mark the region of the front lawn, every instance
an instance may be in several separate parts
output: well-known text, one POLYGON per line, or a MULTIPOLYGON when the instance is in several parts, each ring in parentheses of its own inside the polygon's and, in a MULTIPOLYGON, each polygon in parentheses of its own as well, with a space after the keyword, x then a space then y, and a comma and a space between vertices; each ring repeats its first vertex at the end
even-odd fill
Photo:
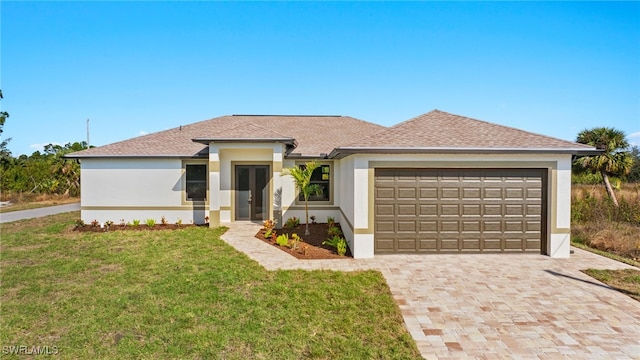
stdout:
POLYGON ((197 227, 168 231, 133 231, 102 233, 78 233, 72 230, 76 212, 0 225, 2 240, 0 252, 1 287, 0 340, 4 357, 12 346, 38 347, 56 351, 61 358, 186 358, 261 359, 337 358, 366 359, 376 358, 420 359, 415 343, 405 329, 401 315, 381 274, 374 271, 347 273, 327 271, 283 271, 269 272, 219 239, 224 230, 197 227))
POLYGON ((640 301, 640 271, 635 269, 609 270, 588 269, 583 271, 585 273, 592 277, 625 294, 639 301, 640 301))

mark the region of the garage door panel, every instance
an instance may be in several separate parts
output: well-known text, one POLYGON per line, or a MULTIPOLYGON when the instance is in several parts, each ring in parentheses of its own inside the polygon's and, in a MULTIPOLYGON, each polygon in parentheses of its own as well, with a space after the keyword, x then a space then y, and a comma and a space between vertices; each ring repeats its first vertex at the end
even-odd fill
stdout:
POLYGON ((500 239, 490 238, 492 239, 483 239, 483 250, 494 251, 502 250, 502 240, 500 239))
POLYGON ((397 215, 400 216, 415 216, 418 214, 416 210, 417 206, 416 204, 398 204, 397 207, 397 215))
POLYGON ((434 187, 420 187, 420 193, 419 191, 420 196, 419 199, 422 200, 436 200, 438 197, 438 189, 434 187))
POLYGON ((376 170, 374 207, 376 252, 423 252, 507 252, 540 251, 543 228, 543 170, 501 169, 390 169, 376 170), (379 174, 385 175, 381 181, 379 174))
POLYGON ((459 173, 460 178, 465 182, 479 182, 481 181, 484 174, 475 170, 460 170, 459 173))
POLYGON ((505 191, 506 196, 504 196, 508 199, 524 199, 524 189, 522 188, 506 188, 505 191))
POLYGON ((457 184, 460 180, 459 172, 457 171, 442 171, 439 180, 441 183, 445 183, 449 182, 450 183, 457 184))
POLYGON ((437 216, 438 214, 438 206, 435 204, 421 204, 419 205, 420 209, 420 215, 423 216, 437 216))
POLYGON ((484 222, 483 220, 483 232, 486 233, 495 232, 499 233, 503 232, 503 222, 502 220, 492 221, 485 220, 484 222))
POLYGON ((459 216, 460 214, 460 205, 458 204, 442 204, 440 207, 440 215, 443 216, 459 216))
POLYGON ((459 240, 457 239, 451 239, 443 238, 445 239, 440 239, 440 249, 444 251, 458 250, 459 248, 459 240))
POLYGON ((387 238, 379 237, 381 238, 376 238, 375 245, 375 249, 376 251, 385 252, 392 252, 396 249, 394 249, 395 239, 393 238, 387 238))
POLYGON ((524 217, 525 215, 524 205, 520 204, 506 204, 504 207, 504 215, 507 216, 515 216, 524 217))
POLYGON ((401 220, 397 221, 397 230, 399 233, 406 232, 415 233, 417 228, 415 220, 401 220))
POLYGON ((416 181, 416 172, 414 171, 407 171, 407 172, 400 175, 396 177, 396 182, 401 183, 405 183, 403 182, 414 184, 416 181))
POLYGON ((398 200, 404 200, 409 199, 413 200, 417 199, 417 195, 416 197, 417 192, 416 188, 412 187, 399 187, 397 196, 398 200))
POLYGON ((529 251, 534 251, 538 252, 541 247, 541 241, 538 239, 527 239, 526 242, 526 250, 529 251))
POLYGON ((462 245, 462 249, 460 250, 467 251, 477 251, 481 248, 481 244, 480 239, 463 239, 461 245, 462 245))
POLYGON ((420 226, 419 228, 421 233, 437 233, 438 229, 437 222, 436 220, 421 220, 420 222, 420 226))
POLYGON ((541 232, 542 228, 542 224, 541 221, 531 220, 526 220, 525 223, 525 232, 530 233, 532 233, 541 232))
POLYGON ((456 199, 456 200, 460 199, 460 193, 461 189, 457 188, 453 188, 447 187, 441 189, 441 199, 456 199))
POLYGON ((526 198, 529 199, 541 199, 542 197, 542 189, 540 188, 527 188, 526 191, 526 198))
POLYGON ((481 204, 463 204, 462 207, 462 216, 480 216, 482 212, 481 210, 482 210, 481 204))
POLYGON ((504 250, 523 250, 523 243, 522 239, 518 238, 508 238, 504 240, 504 250))
POLYGON ((542 206, 538 204, 532 205, 534 204, 527 204, 525 207, 526 215, 531 216, 538 216, 542 215, 542 206))
POLYGON ((414 251, 416 250, 416 240, 415 238, 411 239, 404 239, 400 238, 397 242, 397 250, 400 251, 405 251, 405 252, 409 250, 414 251))
POLYGON ((395 205, 391 204, 376 204, 375 208, 376 210, 376 214, 379 216, 396 216, 395 205))
POLYGON ((420 238, 418 242, 419 246, 419 250, 426 251, 436 252, 439 251, 438 247, 438 242, 437 238, 420 238))
POLYGON ((460 231, 460 226, 458 221, 440 221, 439 231, 444 233, 449 232, 459 233, 460 231))
POLYGON ((521 233, 524 232, 524 226, 522 221, 505 221, 505 225, 504 229, 506 233, 515 232, 521 233))
POLYGON ((376 191, 376 199, 383 200, 390 200, 395 201, 396 197, 395 190, 395 188, 390 188, 384 187, 386 188, 377 188, 376 191))
POLYGON ((492 184, 501 184, 505 181, 503 181, 503 177, 490 172, 485 172, 484 176, 483 177, 483 183, 491 185, 492 184))
POLYGON ((439 182, 439 178, 438 177, 437 172, 431 171, 420 171, 417 176, 416 178, 421 185, 434 185, 438 183, 439 182))
POLYGON ((391 233, 391 234, 395 233, 395 226, 394 226, 396 222, 392 220, 386 220, 388 221, 381 220, 377 220, 375 223, 376 227, 376 231, 379 233, 391 233))
POLYGON ((503 189, 501 188, 495 188, 491 187, 493 188, 484 188, 483 195, 483 199, 488 200, 494 199, 501 200, 503 199, 503 189))
POLYGON ((462 189, 462 198, 465 200, 481 200, 481 197, 482 191, 480 187, 466 187, 462 189))
POLYGON ((496 216, 500 217, 503 215, 502 212, 503 207, 502 204, 484 204, 482 205, 483 209, 483 215, 486 216, 496 216))
POLYGON ((468 233, 469 232, 476 234, 482 233, 481 232, 481 223, 480 219, 475 221, 462 221, 462 232, 468 233))

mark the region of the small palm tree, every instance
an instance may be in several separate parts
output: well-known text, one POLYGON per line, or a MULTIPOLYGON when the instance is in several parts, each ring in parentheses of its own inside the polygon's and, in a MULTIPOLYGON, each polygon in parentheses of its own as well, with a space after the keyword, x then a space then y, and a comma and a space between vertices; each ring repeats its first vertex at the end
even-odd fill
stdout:
POLYGON ((299 194, 302 194, 305 202, 305 213, 306 217, 305 228, 305 235, 310 235, 308 226, 309 222, 308 207, 308 199, 312 194, 319 195, 322 193, 322 188, 317 184, 311 184, 311 180, 314 170, 320 166, 317 161, 306 162, 303 167, 296 167, 284 169, 282 174, 283 176, 287 175, 292 177, 299 194))
POLYGON ((630 144, 626 141, 624 132, 613 128, 603 127, 599 127, 588 130, 584 130, 579 133, 576 142, 591 145, 604 152, 598 155, 581 157, 576 160, 576 164, 586 170, 589 170, 594 173, 599 172, 601 175, 608 194, 617 208, 619 205, 609 179, 609 175, 613 176, 620 175, 627 175, 631 170, 633 163, 633 159, 626 150, 630 144))

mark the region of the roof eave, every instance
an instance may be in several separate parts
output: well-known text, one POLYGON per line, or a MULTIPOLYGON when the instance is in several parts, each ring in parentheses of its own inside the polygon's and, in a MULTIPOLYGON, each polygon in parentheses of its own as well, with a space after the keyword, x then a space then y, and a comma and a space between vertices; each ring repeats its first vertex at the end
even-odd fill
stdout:
POLYGON ((438 147, 434 148, 428 147, 340 147, 334 149, 327 157, 331 159, 340 159, 353 154, 461 154, 465 153, 482 154, 560 154, 583 155, 596 155, 601 153, 599 149, 571 148, 446 148, 438 147))
POLYGON ((120 159, 133 158, 153 158, 157 159, 164 158, 207 158, 209 153, 198 153, 196 154, 156 154, 152 155, 146 154, 129 154, 117 155, 113 154, 87 155, 78 155, 68 154, 63 156, 64 158, 75 159, 81 159, 104 158, 116 158, 120 159))
POLYGON ((290 153, 285 156, 286 159, 299 160, 308 160, 327 159, 329 155, 325 153, 321 153, 316 155, 310 154, 290 153))
POLYGON ((271 142, 290 144, 295 145, 295 139, 291 138, 193 138, 192 141, 206 145, 208 145, 213 142, 214 143, 273 143, 271 142))

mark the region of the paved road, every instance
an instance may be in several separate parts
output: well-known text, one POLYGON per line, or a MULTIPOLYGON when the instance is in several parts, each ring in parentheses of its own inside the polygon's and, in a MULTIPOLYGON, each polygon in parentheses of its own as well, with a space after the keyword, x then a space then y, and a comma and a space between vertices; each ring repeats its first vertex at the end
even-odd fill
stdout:
POLYGON ((5 213, 0 214, 0 223, 5 223, 20 220, 41 217, 52 215, 60 213, 68 212, 80 210, 80 203, 73 203, 75 204, 70 204, 54 206, 47 207, 27 210, 16 211, 5 213))

